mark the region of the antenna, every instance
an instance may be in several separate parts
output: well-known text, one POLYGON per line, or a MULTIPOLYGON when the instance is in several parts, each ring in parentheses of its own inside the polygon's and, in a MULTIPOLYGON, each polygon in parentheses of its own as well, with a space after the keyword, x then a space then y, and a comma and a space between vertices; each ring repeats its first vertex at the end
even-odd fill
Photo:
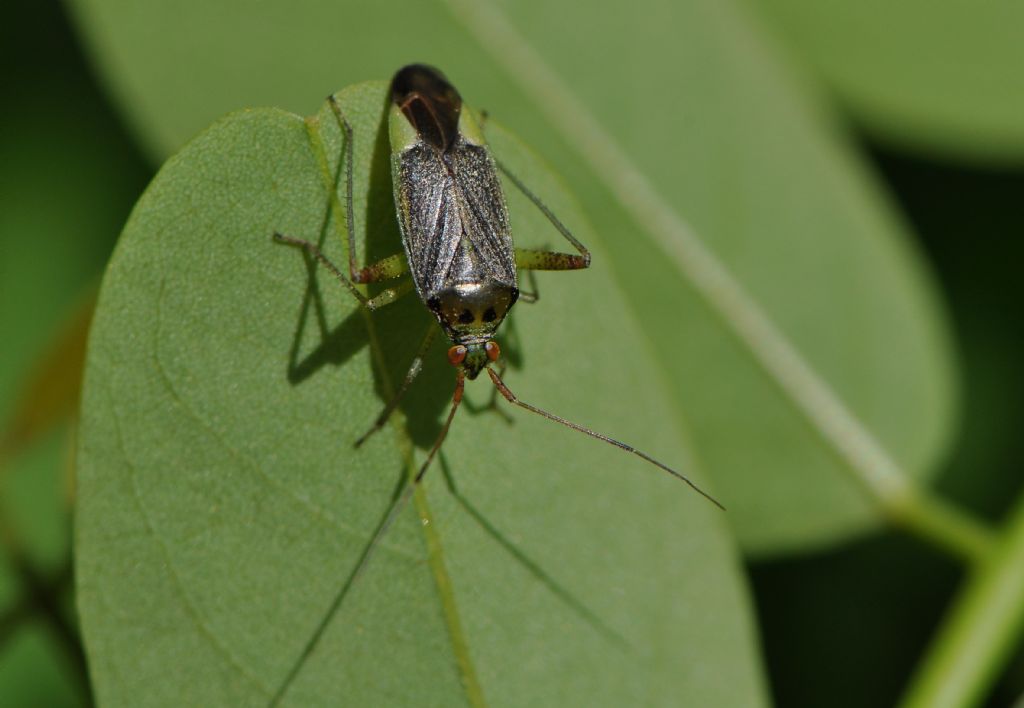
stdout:
POLYGON ((634 454, 665 471, 684 482, 694 490, 724 511, 725 507, 708 493, 703 490, 687 477, 681 473, 671 468, 645 453, 628 444, 597 432, 520 400, 505 384, 496 372, 488 365, 487 370, 489 375, 498 391, 511 403, 570 428, 634 454))

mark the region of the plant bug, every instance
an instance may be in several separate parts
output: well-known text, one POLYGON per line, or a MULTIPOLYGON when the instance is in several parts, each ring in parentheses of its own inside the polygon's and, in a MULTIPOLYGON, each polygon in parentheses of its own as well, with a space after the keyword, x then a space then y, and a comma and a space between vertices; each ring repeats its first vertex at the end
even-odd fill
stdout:
MULTIPOLYGON (((361 267, 356 261, 354 220, 347 217, 348 276, 309 241, 275 232, 274 241, 302 248, 325 267, 370 311, 390 304, 413 288, 451 342, 446 357, 455 370, 455 387, 449 412, 419 471, 393 504, 371 538, 346 586, 351 586, 365 568, 376 545, 414 493, 444 441, 463 398, 465 382, 486 371, 498 394, 514 405, 636 455, 681 480, 719 507, 723 506, 684 475, 634 447, 520 400, 503 381, 504 363, 494 335, 516 301, 537 298, 518 289, 518 271, 586 269, 590 264, 590 253, 535 194, 491 156, 480 125, 470 110, 463 110, 461 96, 440 71, 419 63, 399 69, 390 83, 389 130, 393 195, 404 251, 361 267), (572 253, 517 248, 513 244, 506 202, 498 174, 499 169, 577 251, 572 253), (369 299, 354 285, 400 279, 400 283, 369 299)), ((356 441, 356 448, 383 427, 422 368, 422 362, 438 331, 433 326, 425 337, 402 382, 367 432, 356 441)), ((353 131, 333 96, 328 99, 348 145, 345 169, 347 214, 353 214, 353 131)), ((305 647, 303 657, 309 655, 341 600, 342 591, 305 647)), ((276 704, 288 687, 302 663, 300 658, 270 704, 276 704)))
MULTIPOLYGON (((455 369, 455 389, 449 414, 410 488, 420 483, 444 440, 462 400, 466 378, 473 380, 485 369, 495 388, 508 402, 634 454, 678 478, 719 507, 724 507, 687 477, 636 448, 520 400, 501 379, 500 348, 493 336, 521 293, 518 286, 518 270, 575 270, 590 267, 590 252, 526 186, 491 156, 480 125, 469 110, 464 111, 460 94, 439 70, 419 63, 400 68, 390 83, 389 130, 394 197, 404 251, 363 267, 356 264, 354 222, 347 219, 349 270, 348 278, 310 241, 275 233, 275 241, 301 247, 318 260, 371 311, 393 302, 411 288, 408 281, 368 300, 354 285, 409 277, 416 292, 451 341, 447 359, 455 369), (577 254, 517 248, 513 246, 507 208, 498 173, 499 168, 576 250, 577 254)), ((421 369, 422 359, 437 332, 433 328, 424 340, 401 385, 368 431, 355 442, 357 447, 382 428, 421 369)), ((346 206, 351 215, 353 207, 353 131, 333 96, 329 100, 349 144, 346 172, 346 206)))
MULTIPOLYGON (((404 251, 360 268, 356 261, 354 222, 347 218, 349 269, 348 277, 310 241, 275 233, 274 240, 303 248, 327 268, 370 311, 385 306, 413 288, 452 343, 446 356, 455 370, 455 385, 450 412, 417 474, 377 534, 377 539, 422 479, 441 446, 463 398, 465 381, 486 371, 497 392, 510 403, 636 455, 681 480, 719 507, 723 506, 684 475, 634 447, 520 400, 502 380, 503 366, 495 332, 518 299, 527 297, 518 288, 518 270, 582 270, 590 265, 590 252, 526 186, 492 157, 481 127, 471 111, 463 109, 461 96, 443 74, 433 67, 414 63, 397 71, 390 84, 389 130, 394 198, 404 251), (499 169, 544 215, 578 253, 522 249, 513 246, 506 203, 498 173, 499 169), (404 278, 408 280, 369 299, 354 285, 404 278)), ((433 327, 425 338, 402 383, 368 431, 356 441, 357 448, 384 425, 421 369, 423 359, 437 332, 433 327)), ((346 164, 346 206, 350 215, 353 209, 353 131, 333 96, 329 100, 349 146, 346 164)))

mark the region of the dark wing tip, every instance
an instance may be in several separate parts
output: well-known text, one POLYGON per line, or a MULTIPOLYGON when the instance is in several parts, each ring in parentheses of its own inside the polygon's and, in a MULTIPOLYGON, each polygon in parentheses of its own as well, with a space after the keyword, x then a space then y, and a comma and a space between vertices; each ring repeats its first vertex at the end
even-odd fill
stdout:
POLYGON ((394 100, 414 92, 425 93, 436 93, 439 89, 450 88, 451 85, 446 76, 437 68, 426 64, 416 63, 404 66, 398 70, 392 78, 391 87, 392 96, 394 100))
POLYGON ((398 106, 423 139, 441 150, 447 150, 453 143, 457 135, 459 118, 462 102, 461 96, 440 70, 425 64, 410 64, 398 70, 392 80, 390 90, 392 103, 398 106))

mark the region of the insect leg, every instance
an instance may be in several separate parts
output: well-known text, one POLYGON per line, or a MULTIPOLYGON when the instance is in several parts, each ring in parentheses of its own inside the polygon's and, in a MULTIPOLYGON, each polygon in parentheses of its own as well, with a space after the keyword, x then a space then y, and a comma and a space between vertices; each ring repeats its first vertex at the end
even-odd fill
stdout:
POLYGON ((358 268, 355 256, 355 245, 353 188, 354 132, 332 94, 327 98, 340 128, 345 136, 344 160, 346 177, 346 195, 345 199, 349 273, 348 278, 323 254, 318 245, 306 240, 288 236, 275 232, 273 236, 275 241, 300 247, 330 270, 343 285, 365 306, 372 310, 392 302, 410 289, 404 286, 388 289, 371 299, 365 296, 354 287, 354 283, 370 283, 399 277, 408 273, 408 264, 404 254, 394 254, 368 266, 358 268))
POLYGON ((450 426, 458 408, 462 401, 463 397, 465 376, 462 371, 458 370, 456 374, 456 386, 453 396, 452 406, 444 424, 427 457, 413 481, 413 486, 418 485, 422 480, 431 462, 437 453, 447 436, 450 426))
POLYGON ((354 179, 354 131, 344 115, 333 93, 328 100, 337 122, 345 137, 345 179, 346 185, 345 196, 349 273, 351 281, 355 283, 367 283, 397 277, 408 271, 408 266, 404 254, 396 254, 368 266, 360 267, 357 262, 355 236, 353 187, 354 179))
POLYGON ((367 306, 368 298, 356 289, 354 283, 341 272, 322 252, 317 245, 310 241, 285 235, 275 231, 272 237, 276 242, 295 246, 304 249, 309 255, 317 260, 335 276, 363 306, 367 306))
POLYGON ((589 264, 589 254, 585 256, 549 251, 515 248, 515 260, 517 268, 528 271, 537 270, 552 271, 557 270, 571 270, 587 268, 589 264))
POLYGON ((366 306, 371 310, 375 310, 393 302, 412 290, 413 288, 413 281, 408 279, 396 286, 385 289, 375 296, 367 301, 366 306))
MULTIPOLYGON (((273 237, 274 241, 304 249, 309 255, 317 260, 335 276, 364 307, 373 310, 393 302, 411 289, 411 282, 384 291, 372 299, 368 298, 355 287, 355 283, 343 274, 337 266, 327 258, 317 245, 310 241, 274 232, 273 237)), ((356 281, 357 282, 372 282, 401 276, 409 270, 403 254, 395 254, 362 270, 371 273, 375 276, 370 280, 356 281)))
POLYGON ((374 422, 370 429, 355 442, 355 447, 359 447, 374 433, 382 428, 398 405, 400 401, 413 381, 418 375, 422 369, 422 363, 437 333, 437 326, 432 322, 411 364, 401 385, 374 422))
POLYGON ((496 161, 497 166, 513 183, 545 216, 566 240, 577 250, 579 255, 565 254, 543 251, 522 251, 524 255, 524 264, 520 266, 520 248, 516 253, 517 266, 522 268, 544 270, 560 270, 579 269, 589 267, 590 261, 590 252, 569 230, 540 199, 500 162, 496 161), (531 260, 537 265, 528 265, 531 260), (533 254, 531 258, 526 255, 533 254))
POLYGON ((539 301, 540 297, 539 290, 534 269, 528 269, 518 266, 518 257, 516 266, 524 269, 530 282, 531 291, 527 291, 520 289, 519 298, 519 302, 533 304, 539 301))
POLYGON ((328 100, 339 126, 345 135, 346 205, 346 220, 349 268, 350 277, 353 282, 364 282, 358 276, 360 270, 357 266, 356 260, 353 194, 354 132, 351 126, 343 114, 334 95, 328 96, 328 100))
POLYGON ((699 487, 686 476, 630 445, 602 434, 527 403, 516 397, 504 383, 500 377, 489 365, 487 371, 495 386, 506 400, 520 407, 596 439, 606 442, 623 450, 634 454, 679 479, 720 508, 724 510, 724 506, 713 497, 699 487))

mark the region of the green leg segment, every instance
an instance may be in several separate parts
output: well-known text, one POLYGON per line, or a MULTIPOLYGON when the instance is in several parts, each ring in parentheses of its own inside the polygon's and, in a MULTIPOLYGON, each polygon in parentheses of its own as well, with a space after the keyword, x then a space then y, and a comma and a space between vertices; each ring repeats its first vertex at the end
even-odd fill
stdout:
MULTIPOLYGON (((537 266, 525 265, 519 265, 524 268, 534 268, 544 270, 565 270, 585 268, 590 265, 590 255, 589 251, 536 195, 532 192, 513 174, 506 169, 502 163, 496 162, 498 167, 513 183, 544 215, 559 232, 579 253, 578 257, 544 251, 523 251, 525 261, 530 259, 524 254, 534 254, 533 258, 542 265, 537 266), (561 258, 550 258, 553 256, 561 256, 561 258), (548 263, 552 265, 543 265, 548 263)), ((517 248, 516 259, 518 264, 520 260, 520 252, 517 248)))
POLYGON ((352 280, 357 283, 369 283, 398 278, 408 273, 408 263, 404 253, 398 253, 380 260, 368 266, 362 267, 354 272, 352 280))
POLYGON ((374 297, 366 301, 365 305, 371 310, 376 310, 395 301, 413 289, 413 282, 410 278, 399 284, 384 290, 374 297))
POLYGON ((525 270, 571 270, 587 268, 589 264, 589 252, 585 255, 579 254, 569 254, 551 251, 534 250, 515 248, 515 259, 517 268, 525 270))

